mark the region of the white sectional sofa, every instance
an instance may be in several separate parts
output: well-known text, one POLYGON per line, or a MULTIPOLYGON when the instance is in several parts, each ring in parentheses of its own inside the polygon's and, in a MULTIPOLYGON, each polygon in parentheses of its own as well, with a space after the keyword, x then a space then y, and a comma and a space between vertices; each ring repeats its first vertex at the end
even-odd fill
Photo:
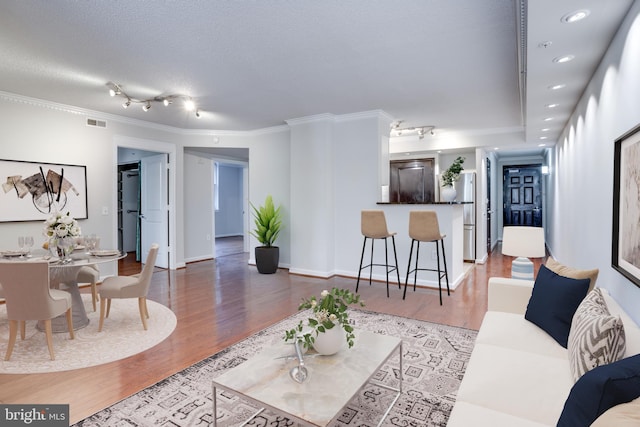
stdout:
MULTIPOLYGON (((502 278, 490 278, 488 286, 488 310, 482 324, 465 374, 457 395, 457 399, 447 425, 451 427, 487 426, 524 427, 556 426, 563 410, 564 405, 574 384, 570 369, 567 349, 563 347, 544 331, 524 317, 534 284, 530 281, 502 278)), ((605 300, 611 314, 621 316, 626 336, 626 352, 624 357, 640 354, 640 329, 605 290, 605 300)))

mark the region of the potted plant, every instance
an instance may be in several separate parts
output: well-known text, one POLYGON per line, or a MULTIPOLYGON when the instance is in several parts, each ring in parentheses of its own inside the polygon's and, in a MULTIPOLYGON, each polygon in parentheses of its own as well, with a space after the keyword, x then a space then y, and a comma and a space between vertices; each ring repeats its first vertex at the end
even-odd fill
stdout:
POLYGON ((360 301, 360 295, 355 294, 348 290, 334 287, 331 291, 323 290, 318 301, 315 295, 303 300, 298 309, 312 309, 312 315, 305 321, 301 320, 296 328, 285 332, 285 341, 299 339, 308 350, 312 345, 318 353, 325 355, 333 354, 340 350, 345 338, 350 349, 353 345, 355 337, 353 327, 349 324, 347 307, 352 304, 357 304, 363 307, 364 303, 360 301))
POLYGON ((456 196, 456 191, 453 185, 459 178, 460 174, 463 169, 462 165, 464 162, 465 158, 459 156, 447 170, 442 174, 441 179, 441 186, 443 187, 441 193, 443 201, 451 202, 455 200, 456 196))
POLYGON ((255 258, 258 271, 263 274, 272 274, 277 271, 279 260, 279 247, 273 245, 279 234, 282 226, 282 219, 281 206, 275 207, 271 195, 268 195, 263 206, 257 208, 251 203, 256 228, 251 234, 256 238, 261 245, 255 248, 255 258))

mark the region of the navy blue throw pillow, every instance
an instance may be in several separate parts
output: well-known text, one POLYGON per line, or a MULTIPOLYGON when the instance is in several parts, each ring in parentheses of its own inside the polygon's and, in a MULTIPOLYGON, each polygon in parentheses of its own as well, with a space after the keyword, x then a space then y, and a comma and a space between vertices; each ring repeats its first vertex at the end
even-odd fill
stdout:
POLYGON ((626 403, 640 397, 640 355, 635 355, 615 362, 597 367, 584 374, 574 385, 570 392, 557 425, 559 427, 579 427, 591 425, 599 416, 609 409, 619 404, 626 403))
POLYGON ((529 301, 525 315, 525 318, 545 331, 566 349, 572 318, 579 305, 586 295, 589 287, 590 279, 574 279, 561 276, 541 265, 533 287, 532 295, 529 301))

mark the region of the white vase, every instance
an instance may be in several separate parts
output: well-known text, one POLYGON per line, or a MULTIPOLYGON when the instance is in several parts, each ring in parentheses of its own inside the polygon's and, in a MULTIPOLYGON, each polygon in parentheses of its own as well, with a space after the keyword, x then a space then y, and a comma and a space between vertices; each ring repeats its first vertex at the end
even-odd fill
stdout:
POLYGON ((341 350, 346 340, 345 332, 341 326, 337 325, 330 329, 329 329, 324 332, 317 335, 313 344, 314 349, 321 355, 331 355, 336 353, 341 350))
POLYGON ((456 189, 452 186, 443 186, 441 192, 441 197, 442 201, 448 202, 452 202, 455 201, 457 194, 456 189))

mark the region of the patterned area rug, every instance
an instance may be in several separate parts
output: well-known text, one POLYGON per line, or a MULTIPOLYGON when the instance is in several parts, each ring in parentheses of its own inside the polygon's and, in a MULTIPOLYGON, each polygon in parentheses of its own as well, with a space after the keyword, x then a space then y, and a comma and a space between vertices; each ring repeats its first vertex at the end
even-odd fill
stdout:
MULTIPOLYGON (((376 333, 401 337, 403 341, 403 392, 384 422, 382 426, 445 426, 452 408, 459 385, 462 380, 478 331, 453 327, 394 316, 353 309, 349 316, 356 329, 370 330, 376 333)), ((75 426, 207 426, 212 424, 212 378, 242 363, 265 347, 281 341, 285 330, 297 324, 299 320, 307 315, 303 312, 274 325, 80 422, 75 426)), ((395 395, 380 386, 368 385, 343 410, 340 417, 332 426, 368 427, 376 425, 395 395)), ((257 408, 231 394, 223 393, 218 397, 218 426, 240 425, 256 412, 257 408)), ((246 424, 250 426, 288 427, 297 425, 281 415, 269 412, 263 412, 246 424)), ((375 381, 396 386, 400 375, 398 356, 393 356, 374 377, 375 381)))
POLYGON ((75 339, 71 340, 68 333, 53 333, 53 348, 56 360, 50 360, 44 332, 37 331, 35 321, 27 323, 25 341, 18 336, 10 361, 4 361, 4 354, 6 350, 9 336, 9 329, 5 305, 0 305, 0 348, 2 352, 0 356, 0 374, 42 373, 77 369, 106 363, 125 358, 151 348, 165 339, 173 332, 177 323, 176 316, 169 308, 152 301, 147 301, 149 313, 148 330, 144 330, 140 319, 137 298, 112 301, 110 316, 105 321, 102 332, 98 332, 99 311, 93 312, 90 294, 82 294, 83 300, 90 322, 86 327, 75 331, 75 339))

